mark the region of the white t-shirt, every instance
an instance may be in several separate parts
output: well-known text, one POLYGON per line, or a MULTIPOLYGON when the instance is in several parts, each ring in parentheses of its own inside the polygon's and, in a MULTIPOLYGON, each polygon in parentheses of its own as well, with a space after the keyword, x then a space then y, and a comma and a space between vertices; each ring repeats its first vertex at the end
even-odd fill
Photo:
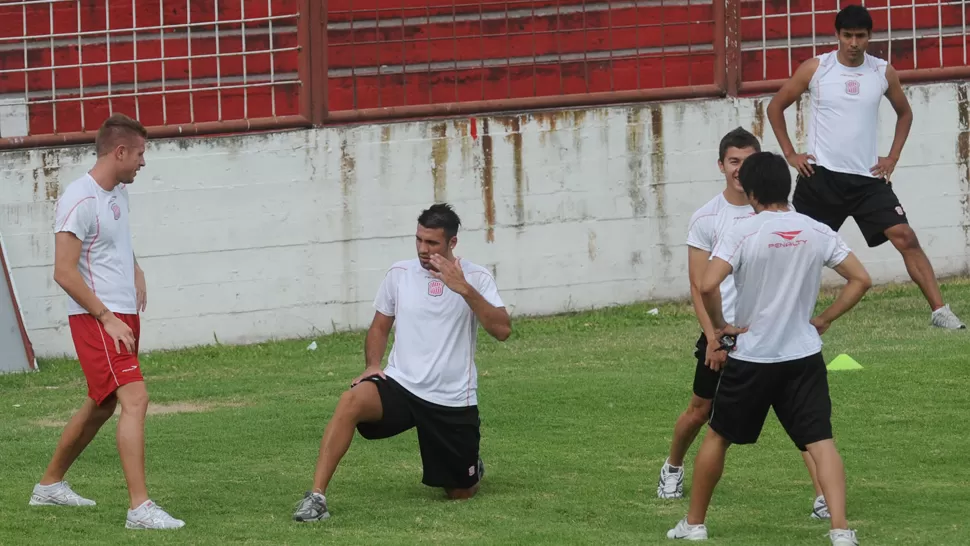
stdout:
MULTIPOLYGON (((394 326, 395 336, 385 373, 415 395, 431 403, 452 407, 477 406, 477 368, 475 362, 478 327, 477 317, 464 299, 422 267, 419 260, 415 259, 397 262, 387 272, 373 304, 375 309, 382 314, 395 317, 394 326)), ((466 280, 474 288, 493 306, 504 307, 491 273, 485 268, 463 259, 460 263, 466 280)))
POLYGON ((872 177, 870 170, 878 162, 878 113, 880 102, 889 87, 886 76, 887 62, 865 53, 863 65, 856 67, 848 67, 838 62, 837 51, 818 55, 819 64, 811 80, 809 87, 811 112, 808 119, 807 152, 816 158, 815 163, 833 171, 872 177))
MULTIPOLYGON (((129 222, 129 197, 124 185, 119 185, 109 192, 100 187, 90 175, 86 174, 69 185, 57 202, 54 232, 71 232, 81 240, 82 245, 78 268, 86 284, 111 312, 121 314, 137 314, 137 300, 134 279, 134 260, 129 222)), ((68 303, 69 316, 89 313, 71 297, 68 303)))
MULTIPOLYGON (((736 206, 728 202, 721 192, 694 213, 690 220, 690 225, 687 238, 687 245, 711 253, 725 233, 739 222, 754 215, 754 210, 750 205, 736 206)), ((735 302, 737 293, 733 277, 729 275, 720 285, 720 289, 722 301, 722 313, 728 324, 733 322, 735 315, 735 302)))
POLYGON ((748 328, 747 332, 737 337, 737 349, 731 355, 738 360, 763 363, 785 362, 809 356, 821 351, 823 341, 810 321, 813 316, 821 282, 822 267, 837 267, 851 252, 839 235, 828 227, 800 213, 765 211, 743 221, 727 232, 716 248, 712 256, 730 262, 738 292, 735 326, 748 328))

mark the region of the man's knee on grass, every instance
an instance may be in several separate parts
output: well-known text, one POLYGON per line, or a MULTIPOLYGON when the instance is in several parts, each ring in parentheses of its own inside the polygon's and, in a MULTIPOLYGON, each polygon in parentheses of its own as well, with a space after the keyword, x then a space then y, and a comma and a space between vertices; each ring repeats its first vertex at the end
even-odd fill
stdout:
POLYGON ((469 488, 459 489, 445 489, 446 496, 451 500, 458 500, 469 499, 476 495, 480 487, 480 482, 469 488))

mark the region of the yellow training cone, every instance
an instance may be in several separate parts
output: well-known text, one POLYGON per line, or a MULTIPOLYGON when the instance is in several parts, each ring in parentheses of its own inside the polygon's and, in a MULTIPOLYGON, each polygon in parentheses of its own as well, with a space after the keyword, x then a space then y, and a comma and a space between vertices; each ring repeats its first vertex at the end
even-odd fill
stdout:
POLYGON ((846 354, 840 354, 827 365, 827 369, 831 371, 852 370, 864 368, 860 364, 851 357, 846 354))

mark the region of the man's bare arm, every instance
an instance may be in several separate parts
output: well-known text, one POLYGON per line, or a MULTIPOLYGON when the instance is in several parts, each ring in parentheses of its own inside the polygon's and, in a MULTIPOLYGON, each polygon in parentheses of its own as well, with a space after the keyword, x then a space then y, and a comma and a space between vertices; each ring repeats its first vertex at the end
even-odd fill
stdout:
POLYGON ((701 327, 709 343, 714 343, 716 339, 716 333, 711 319, 706 310, 704 301, 701 295, 701 284, 704 278, 704 273, 709 263, 709 252, 693 247, 688 247, 688 268, 691 298, 695 312, 701 327))
POLYGON ((897 122, 895 126, 894 139, 888 156, 895 161, 898 161, 909 134, 913 121, 913 112, 901 84, 897 71, 890 64, 885 72, 888 83, 888 88, 886 92, 886 96, 897 115, 897 122))
POLYGON ((703 301, 707 312, 710 317, 713 327, 717 330, 721 330, 727 325, 722 312, 722 304, 720 292, 720 285, 732 272, 733 268, 730 263, 720 258, 714 258, 709 263, 706 269, 700 288, 703 301))
POLYGON ((487 332, 496 339, 500 341, 505 341, 511 334, 511 322, 510 317, 505 307, 496 307, 491 304, 472 286, 466 283, 467 287, 461 294, 475 314, 479 321, 487 332))
POLYGON ((394 321, 394 317, 385 315, 379 312, 375 312, 374 318, 366 336, 365 343, 365 362, 367 368, 381 368, 381 363, 386 351, 389 335, 394 321))
POLYGON ((70 297, 89 313, 94 316, 104 325, 104 329, 114 342, 116 351, 120 353, 120 344, 123 342, 129 352, 134 351, 135 341, 134 334, 129 327, 109 310, 86 284, 78 269, 78 263, 81 255, 82 243, 72 232, 58 232, 55 236, 55 253, 54 280, 70 297))
POLYGON ((787 80, 773 97, 768 106, 766 112, 776 138, 782 150, 784 156, 788 157, 796 152, 788 134, 786 122, 784 116, 784 111, 794 103, 809 87, 812 78, 818 66, 818 59, 812 58, 802 63, 796 70, 792 77, 787 80))
POLYGON ((78 269, 83 242, 70 232, 58 232, 55 236, 55 259, 53 279, 67 294, 83 308, 103 323, 113 315, 95 294, 86 284, 78 269))
POLYGON ((846 259, 833 269, 847 281, 835 301, 818 316, 816 320, 824 324, 826 329, 835 320, 855 306, 872 286, 871 278, 862 264, 853 253, 849 253, 846 259))

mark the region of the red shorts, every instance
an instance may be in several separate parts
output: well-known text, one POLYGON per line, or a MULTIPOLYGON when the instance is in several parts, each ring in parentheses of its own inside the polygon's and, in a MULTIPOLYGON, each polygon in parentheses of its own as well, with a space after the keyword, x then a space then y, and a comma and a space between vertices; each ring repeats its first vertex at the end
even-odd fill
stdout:
POLYGON ((124 343, 120 343, 120 353, 116 351, 114 342, 99 320, 89 314, 69 316, 69 323, 78 358, 88 385, 88 396, 99 405, 121 386, 143 380, 137 355, 140 336, 140 321, 138 315, 115 314, 115 315, 132 329, 135 339, 134 352, 129 353, 124 343))

